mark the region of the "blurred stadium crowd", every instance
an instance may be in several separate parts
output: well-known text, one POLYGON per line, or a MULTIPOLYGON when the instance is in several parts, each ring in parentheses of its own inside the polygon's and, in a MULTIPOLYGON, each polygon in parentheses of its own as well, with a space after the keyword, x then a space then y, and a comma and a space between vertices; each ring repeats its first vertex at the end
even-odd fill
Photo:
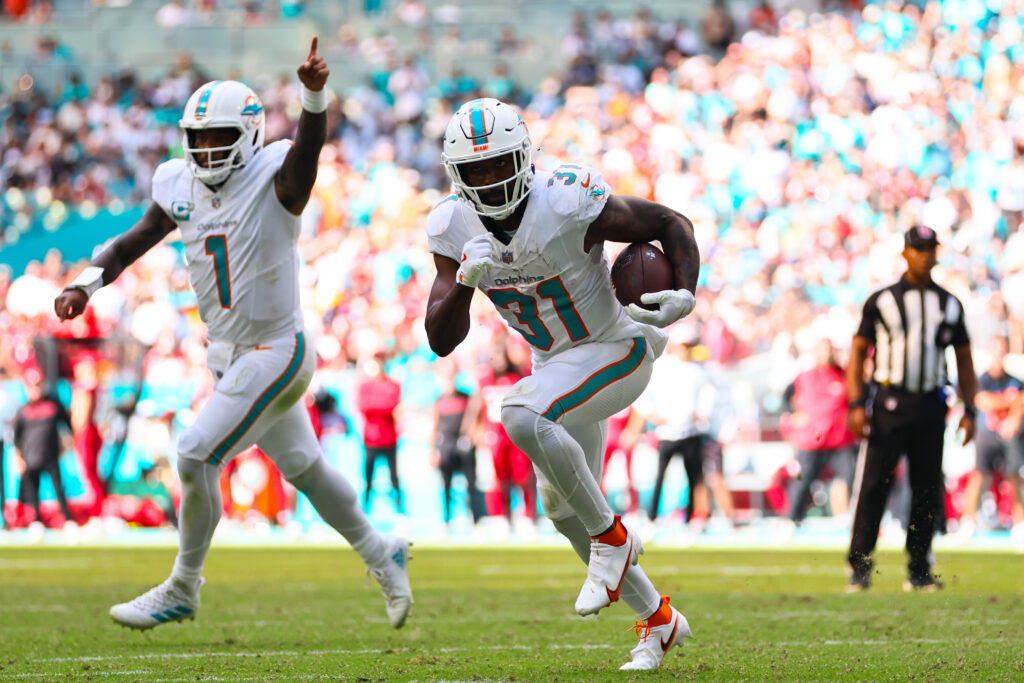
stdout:
MULTIPOLYGON (((654 199, 690 217, 703 255, 697 308, 690 320, 701 337, 690 356, 705 365, 721 391, 712 436, 729 450, 735 445, 779 441, 784 388, 810 362, 815 342, 829 338, 841 354, 849 344, 866 293, 899 275, 903 231, 921 222, 937 230, 941 246, 935 278, 964 301, 974 348, 982 354, 993 337, 1006 337, 1014 354, 1024 349, 1024 1, 951 2, 847 4, 821 13, 775 12, 767 2, 740 17, 718 2, 697 23, 647 12, 576 11, 559 49, 564 66, 537 83, 516 83, 500 65, 489 79, 429 71, 417 64, 415 47, 342 27, 333 40, 321 40, 335 70, 356 59, 376 65, 370 80, 333 98, 314 198, 303 219, 303 306, 320 358, 318 411, 334 396, 339 418, 323 437, 329 454, 355 483, 363 480, 355 388, 374 362, 401 383, 399 466, 404 486, 429 493, 407 497, 405 514, 440 520, 440 483, 431 458, 435 403, 449 379, 473 394, 497 348, 520 360, 525 349, 484 306, 477 307, 470 340, 450 360, 438 361, 427 348, 422 320, 433 267, 422 226, 426 213, 447 191, 438 142, 454 106, 479 94, 503 98, 521 106, 544 170, 564 159, 599 167, 616 192, 654 199)), ((72 498, 94 502, 75 508, 83 520, 91 511, 143 524, 163 524, 173 513, 173 437, 208 391, 203 338, 177 243, 167 241, 94 297, 87 317, 60 327, 52 312, 53 297, 82 267, 61 257, 69 216, 122 215, 147 201, 153 170, 168 155, 181 154, 177 118, 190 92, 212 76, 183 53, 164 77, 149 82, 125 71, 85 83, 71 67, 60 82, 28 79, 29 87, 0 93, 0 247, 41 231, 52 233, 51 248, 20 272, 0 265, 0 417, 8 423, 24 398, 25 375, 56 379, 78 435, 90 424, 96 440, 74 444, 79 460, 64 458, 72 498), (76 472, 91 457, 110 486, 92 487, 76 472), (106 508, 93 499, 111 494, 106 508)), ((259 510, 272 521, 310 518, 282 487, 269 493, 266 471, 241 459, 228 480, 240 518, 259 510)), ((258 88, 267 112, 268 140, 290 136, 300 109, 298 82, 288 75, 258 88)), ((31 522, 31 513, 14 504, 16 464, 7 437, 5 518, 11 523, 31 522)), ((39 43, 34 64, 76 63, 57 38, 39 43)), ((756 514, 786 514, 785 496, 762 495, 747 502, 756 514)), ((536 49, 508 29, 494 48, 514 60, 517 49, 536 49)), ((787 471, 773 460, 757 489, 768 492, 787 471)), ((639 458, 632 465, 642 498, 649 496, 649 479, 639 458)), ((400 21, 419 22, 418 2, 400 2, 400 21)), ((458 55, 460 35, 447 29, 441 36, 458 55)), ((480 488, 494 487, 482 458, 480 488)), ((87 219, 74 239, 89 239, 87 219)), ((741 466, 765 473, 764 462, 741 466)))

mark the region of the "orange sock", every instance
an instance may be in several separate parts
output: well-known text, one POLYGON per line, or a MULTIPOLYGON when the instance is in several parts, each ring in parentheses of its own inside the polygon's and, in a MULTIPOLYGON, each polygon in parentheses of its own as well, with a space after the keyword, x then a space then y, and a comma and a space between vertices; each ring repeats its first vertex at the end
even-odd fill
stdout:
POLYGON ((647 626, 654 627, 660 626, 669 623, 672 618, 672 611, 669 605, 669 598, 662 595, 660 607, 648 619, 644 620, 647 626))
POLYGON ((619 546, 623 545, 627 539, 627 533, 625 527, 621 522, 620 515, 615 515, 614 520, 615 520, 613 528, 609 531, 593 538, 606 545, 619 546))

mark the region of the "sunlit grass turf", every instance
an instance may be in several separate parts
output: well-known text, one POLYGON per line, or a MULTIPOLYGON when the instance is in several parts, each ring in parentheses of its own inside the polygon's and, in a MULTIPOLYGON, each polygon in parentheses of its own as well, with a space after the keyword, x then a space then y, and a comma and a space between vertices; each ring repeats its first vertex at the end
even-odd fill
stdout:
MULTIPOLYGON (((409 623, 399 632, 389 628, 378 588, 364 589, 361 563, 350 550, 300 547, 212 548, 198 620, 141 633, 117 627, 106 617, 109 605, 128 599, 163 579, 173 560, 173 549, 57 548, 0 548, 0 678, 22 680, 311 680, 640 680, 651 675, 618 673, 635 641, 632 616, 622 604, 605 609, 599 619, 581 619, 571 608, 585 571, 568 549, 465 549, 415 548, 412 566, 415 600, 409 623)), ((903 594, 903 557, 898 553, 881 554, 874 588, 868 594, 846 595, 841 552, 694 551, 650 547, 641 564, 689 620, 695 635, 684 650, 673 650, 656 676, 689 680, 810 680, 1021 681, 1024 675, 1024 559, 1018 554, 940 554, 938 567, 948 586, 942 594, 903 594)))

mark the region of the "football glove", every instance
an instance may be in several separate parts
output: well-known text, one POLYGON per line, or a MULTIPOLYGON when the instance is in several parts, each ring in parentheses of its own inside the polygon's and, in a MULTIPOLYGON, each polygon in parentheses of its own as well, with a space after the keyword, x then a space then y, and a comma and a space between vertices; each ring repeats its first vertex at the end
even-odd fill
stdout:
POLYGON ((646 293, 641 296, 641 301, 645 304, 658 304, 659 308, 653 311, 645 309, 636 304, 631 304, 626 307, 626 313, 639 322, 663 328, 686 316, 693 311, 696 302, 693 294, 687 290, 663 290, 658 292, 646 293))
POLYGON ((457 274, 457 283, 471 288, 475 288, 488 271, 491 265, 495 263, 492 257, 493 251, 492 237, 488 234, 482 234, 471 239, 464 245, 461 262, 457 274))

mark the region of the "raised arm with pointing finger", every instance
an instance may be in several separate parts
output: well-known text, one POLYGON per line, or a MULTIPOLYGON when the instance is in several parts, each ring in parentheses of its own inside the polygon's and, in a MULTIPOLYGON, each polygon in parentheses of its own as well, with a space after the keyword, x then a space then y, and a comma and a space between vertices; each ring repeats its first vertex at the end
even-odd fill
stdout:
POLYGON ((299 301, 297 244, 301 215, 316 179, 319 154, 326 136, 326 83, 329 71, 314 39, 299 69, 303 106, 294 143, 284 140, 264 145, 265 113, 259 97, 242 82, 215 80, 200 87, 188 100, 181 119, 185 159, 172 159, 158 166, 153 179, 153 203, 141 221, 100 254, 54 303, 59 317, 66 320, 81 313, 94 290, 110 281, 175 228, 180 230, 191 285, 195 291, 199 312, 208 329, 207 365, 214 379, 214 393, 178 442, 178 469, 182 482, 179 551, 169 579, 133 600, 110 608, 113 621, 138 630, 193 617, 198 609, 203 565, 222 510, 218 483, 220 470, 238 453, 257 443, 288 481, 306 495, 325 521, 343 535, 376 577, 384 593, 389 620, 396 629, 404 623, 412 600, 407 571, 408 543, 401 538, 382 538, 367 522, 351 485, 325 462, 301 397, 311 382, 315 364, 314 348, 305 330, 299 301))
MULTIPOLYGON (((243 84, 235 81, 213 81, 202 86, 191 96, 179 125, 184 131, 184 147, 195 177, 214 190, 222 189, 233 171, 244 167, 264 146, 265 118, 262 103, 253 91, 243 84)), ((324 59, 316 53, 318 40, 314 36, 307 56, 297 72, 303 87, 303 106, 295 142, 275 175, 275 191, 280 202, 291 214, 300 215, 308 200, 316 178, 318 157, 326 136, 326 92, 324 88, 330 72, 324 59)), ((133 227, 120 236, 91 263, 55 300, 55 312, 62 321, 81 315, 92 294, 101 287, 112 282, 127 268, 177 227, 176 220, 155 202, 133 227)), ((171 212, 187 208, 188 201, 171 207, 171 212)))

